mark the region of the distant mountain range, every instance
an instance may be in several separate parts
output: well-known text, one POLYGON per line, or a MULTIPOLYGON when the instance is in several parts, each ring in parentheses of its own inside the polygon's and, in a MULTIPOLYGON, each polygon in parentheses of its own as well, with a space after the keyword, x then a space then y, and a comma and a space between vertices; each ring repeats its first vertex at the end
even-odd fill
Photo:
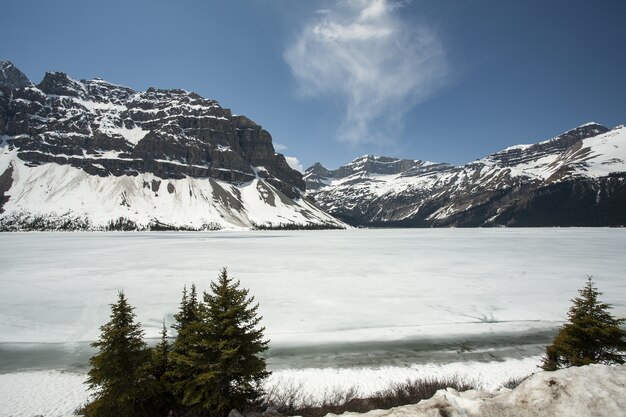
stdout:
POLYGON ((343 228, 347 223, 356 226, 391 227, 572 226, 626 226, 626 129, 620 126, 610 130, 596 123, 588 123, 542 143, 514 146, 463 166, 367 155, 333 171, 315 163, 304 175, 291 168, 282 154, 275 152, 270 134, 254 122, 190 91, 151 89, 140 92, 99 79, 78 81, 61 72, 48 72, 37 86, 10 62, 0 60, 0 230, 89 230, 303 228, 343 228))
POLYGON ((357 226, 396 227, 578 226, 626 226, 626 130, 622 125, 610 130, 596 123, 588 123, 549 140, 531 145, 514 146, 462 166, 368 155, 356 159, 347 165, 331 171, 318 163, 306 170, 305 179, 308 191, 327 212, 348 223, 357 226))
POLYGON ((37 86, 9 61, 0 61, 0 230, 49 229, 233 229, 257 227, 341 227, 346 226, 319 209, 303 194, 305 186, 301 173, 290 168, 283 155, 275 152, 270 134, 251 120, 221 107, 217 102, 183 90, 162 90, 153 88, 140 92, 99 79, 78 81, 61 72, 48 72, 37 86))

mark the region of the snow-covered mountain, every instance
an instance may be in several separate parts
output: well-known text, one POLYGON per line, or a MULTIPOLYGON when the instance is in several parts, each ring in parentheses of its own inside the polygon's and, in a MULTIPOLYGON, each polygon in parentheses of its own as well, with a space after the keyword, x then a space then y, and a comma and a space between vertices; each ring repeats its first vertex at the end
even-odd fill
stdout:
POLYGON ((235 115, 214 101, 183 90, 162 90, 153 88, 140 92, 99 79, 78 81, 61 72, 48 72, 37 86, 10 62, 0 60, 0 229, 95 228, 186 228, 194 229, 247 228, 254 226, 296 225, 341 227, 342 223, 322 211, 303 195, 305 184, 300 173, 290 168, 283 155, 275 152, 270 134, 245 116, 235 115))
POLYGON ((458 226, 599 226, 626 225, 626 130, 622 125, 610 130, 596 123, 587 123, 549 140, 534 144, 513 146, 466 165, 454 166, 448 164, 365 155, 336 170, 328 170, 318 163, 307 169, 305 175, 308 190, 322 208, 339 218, 354 225, 423 227, 458 226))

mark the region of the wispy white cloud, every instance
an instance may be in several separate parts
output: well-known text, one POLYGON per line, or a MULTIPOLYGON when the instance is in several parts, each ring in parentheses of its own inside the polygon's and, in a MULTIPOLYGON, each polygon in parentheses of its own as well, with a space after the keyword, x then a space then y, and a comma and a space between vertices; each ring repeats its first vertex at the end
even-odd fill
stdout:
POLYGON ((338 132, 338 139, 355 144, 390 141, 402 128, 404 115, 416 104, 423 100, 445 83, 447 76, 446 53, 436 34, 428 27, 405 21, 402 17, 402 4, 389 0, 340 0, 332 10, 326 9, 317 13, 284 53, 284 58, 291 68, 303 95, 316 97, 333 96, 340 98, 345 105, 345 114, 338 132))
POLYGON ((286 161, 291 168, 302 173, 304 170, 302 163, 298 160, 298 158, 290 156, 285 156, 286 161))

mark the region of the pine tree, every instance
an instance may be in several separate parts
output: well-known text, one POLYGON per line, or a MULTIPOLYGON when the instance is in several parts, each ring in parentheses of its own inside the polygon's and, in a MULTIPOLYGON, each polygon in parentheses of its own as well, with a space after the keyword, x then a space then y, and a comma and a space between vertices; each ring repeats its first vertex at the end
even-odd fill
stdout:
POLYGON ((242 409, 254 402, 261 394, 260 382, 268 376, 265 360, 259 355, 267 350, 268 342, 263 340, 264 327, 259 327, 261 318, 257 313, 259 304, 254 304, 254 298, 248 296, 248 290, 240 288, 240 283, 228 277, 226 269, 222 269, 217 281, 211 283, 211 293, 204 293, 204 304, 198 310, 199 320, 188 323, 180 332, 171 356, 173 369, 170 375, 174 381, 173 385, 175 394, 179 396, 183 405, 193 410, 216 415, 225 415, 233 408, 242 409))
POLYGON ((176 322, 172 327, 179 332, 189 323, 199 320, 199 312, 201 308, 200 304, 198 301, 195 283, 192 283, 190 295, 188 297, 186 286, 183 289, 183 293, 179 310, 174 316, 176 322))
POLYGON ((169 370, 164 374, 164 379, 180 406, 193 410, 201 408, 196 405, 201 402, 196 396, 194 388, 201 369, 208 357, 203 342, 205 338, 206 327, 202 322, 205 312, 204 305, 198 301, 195 284, 192 284, 191 291, 189 295, 185 286, 183 290, 183 294, 179 310, 174 316, 176 322, 172 327, 178 331, 177 337, 172 347, 169 357, 169 370))
POLYGON ((126 417, 139 416, 143 414, 144 401, 152 387, 150 377, 145 370, 149 360, 149 352, 143 338, 143 331, 140 323, 135 323, 134 307, 128 304, 125 294, 120 290, 117 303, 111 305, 111 317, 109 322, 102 326, 100 339, 90 345, 99 350, 90 360, 91 369, 88 374, 89 389, 95 391, 93 401, 84 408, 84 413, 90 417, 126 417))
POLYGON ((268 349, 268 341, 263 340, 264 327, 259 327, 262 317, 258 315, 258 304, 254 304, 254 297, 249 296, 249 290, 240 288, 240 282, 228 277, 227 270, 223 267, 216 282, 211 283, 211 293, 204 292, 204 301, 207 306, 207 319, 210 326, 210 341, 215 352, 215 360, 211 369, 214 374, 214 388, 208 406, 219 412, 226 413, 233 408, 241 409, 258 399, 262 393, 260 383, 269 376, 264 359, 260 355, 268 349))
POLYGON ((167 335, 167 329, 165 325, 165 320, 163 320, 160 342, 152 350, 152 374, 157 381, 160 381, 169 368, 169 359, 171 348, 167 335))
POLYGON ((153 388, 146 398, 146 415, 154 416, 165 415, 175 407, 176 402, 169 389, 169 385, 166 376, 167 373, 170 369, 170 355, 172 348, 167 336, 167 328, 163 319, 161 335, 161 340, 154 348, 150 349, 151 358, 148 371, 153 380, 153 388))
POLYGON ((626 321, 625 319, 616 319, 610 313, 611 305, 598 301, 598 296, 602 294, 595 288, 591 277, 589 277, 586 285, 579 291, 580 295, 572 300, 573 304, 569 311, 568 316, 569 321, 561 328, 551 345, 547 346, 545 355, 543 359, 542 368, 549 371, 572 366, 580 366, 594 363, 607 364, 623 364, 626 359, 626 331, 620 328, 626 321))

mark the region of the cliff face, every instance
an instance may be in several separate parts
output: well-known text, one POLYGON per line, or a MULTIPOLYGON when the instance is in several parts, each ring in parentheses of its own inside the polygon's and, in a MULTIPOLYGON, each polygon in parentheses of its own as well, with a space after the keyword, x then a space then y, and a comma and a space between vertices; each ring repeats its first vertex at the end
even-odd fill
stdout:
POLYGON ((231 182, 249 181, 259 175, 290 197, 296 197, 305 186, 300 173, 291 169, 283 156, 274 151, 270 134, 245 116, 236 116, 216 102, 182 90, 159 90, 151 88, 144 92, 137 92, 129 88, 111 84, 99 79, 79 82, 60 72, 48 72, 37 88, 12 65, 5 62, 3 66, 7 74, 0 80, 2 99, 0 103, 0 134, 13 137, 12 144, 19 149, 18 157, 33 164, 52 162, 76 166, 93 175, 130 175, 143 172, 152 172, 161 178, 208 177, 231 182))
POLYGON ((595 123, 588 123, 549 140, 534 144, 513 146, 466 165, 458 166, 417 160, 413 161, 368 155, 336 170, 329 170, 318 164, 307 169, 305 177, 310 195, 328 212, 353 225, 392 227, 471 227, 494 226, 626 226, 626 130, 621 126, 611 130, 595 123))
MULTIPOLYGON (((153 88, 140 92, 99 79, 78 81, 61 72, 49 72, 36 86, 10 62, 0 62, 0 137, 4 162, 0 161, 0 201, 4 210, 10 208, 13 214, 36 212, 44 216, 47 207, 89 218, 93 209, 84 208, 86 200, 94 199, 102 188, 110 189, 115 182, 122 188, 109 190, 116 198, 130 206, 129 198, 122 199, 118 196, 134 194, 135 206, 143 199, 145 213, 116 213, 125 217, 129 216, 141 221, 188 223, 186 219, 149 213, 150 204, 157 211, 162 204, 151 200, 159 195, 145 195, 135 189, 145 188, 154 194, 158 194, 155 184, 164 182, 172 185, 166 190, 175 195, 174 189, 194 196, 193 189, 180 190, 181 184, 193 182, 205 193, 202 205, 227 204, 222 209, 228 212, 252 210, 238 195, 236 189, 252 182, 259 183, 259 199, 265 202, 262 193, 276 194, 275 201, 306 204, 312 223, 335 221, 301 198, 305 187, 302 174, 290 168, 283 155, 275 152, 270 134, 255 122, 221 107, 217 102, 183 90, 162 90, 153 88), (25 178, 36 174, 42 187, 50 187, 48 195, 34 200, 32 181, 25 178), (75 186, 58 184, 59 175, 76 176, 75 186), (56 194, 74 200, 75 205, 61 204, 52 197, 56 194), (224 193, 215 188, 232 189, 232 200, 224 200, 224 193), (133 178, 131 187, 125 179, 133 178), (48 178, 41 176, 44 170, 48 178)), ((252 216, 262 223, 293 223, 297 217, 301 223, 308 223, 307 216, 293 217, 258 216, 258 207, 254 214, 235 221, 237 225, 250 226, 252 216)), ((189 213, 193 224, 201 217, 212 218, 199 212, 189 213)), ((183 204, 179 198, 173 204, 177 207, 183 204)))

